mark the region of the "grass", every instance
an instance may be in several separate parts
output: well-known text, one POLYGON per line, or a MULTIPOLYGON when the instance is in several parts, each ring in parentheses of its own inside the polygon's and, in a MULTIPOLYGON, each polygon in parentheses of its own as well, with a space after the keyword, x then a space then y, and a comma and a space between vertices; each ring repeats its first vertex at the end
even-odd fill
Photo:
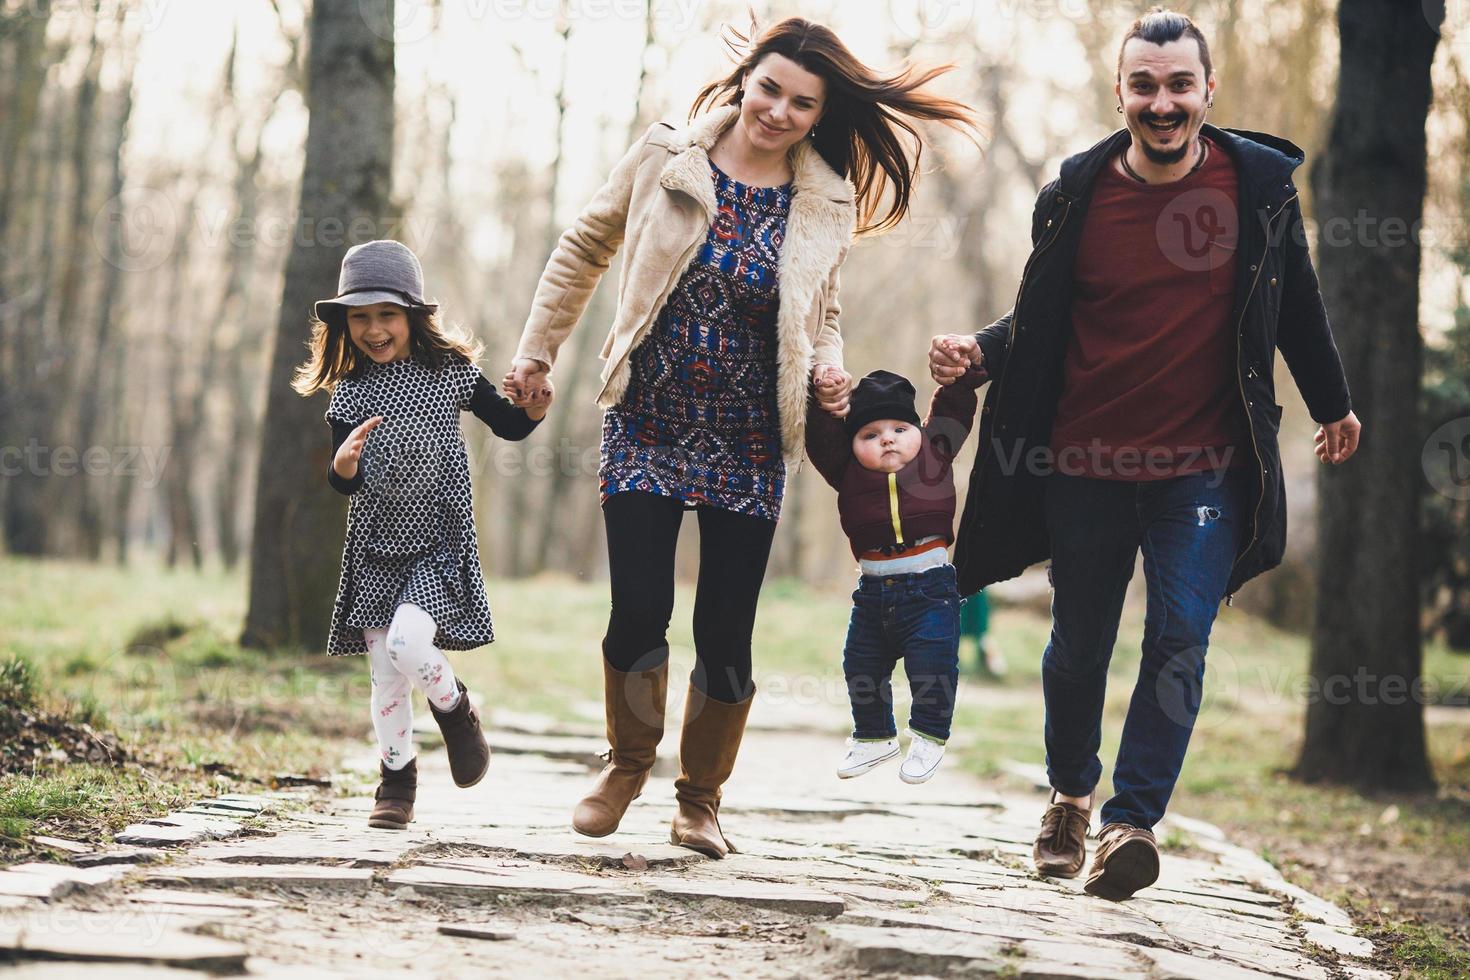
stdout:
MULTIPOLYGON (((112 731, 144 756, 145 765, 122 771, 79 765, 0 777, 0 849, 37 832, 103 837, 128 821, 238 782, 262 781, 284 772, 324 775, 347 753, 370 745, 366 662, 299 651, 251 652, 234 643, 245 606, 242 576, 1 558, 0 702, 43 706, 112 731)), ((1400 902, 1364 898, 1392 889, 1336 880, 1330 858, 1360 850, 1386 883, 1415 887, 1418 877, 1470 875, 1470 715, 1449 707, 1431 715, 1427 737, 1441 792, 1435 797, 1365 797, 1345 789, 1297 784, 1284 776, 1300 746, 1308 643, 1233 609, 1225 609, 1212 634, 1205 702, 1171 809, 1214 822, 1273 861, 1293 880, 1351 905, 1364 928, 1408 976, 1463 976, 1468 947, 1454 922, 1400 902)), ((489 703, 492 723, 497 707, 596 724, 601 712, 600 638, 607 622, 607 585, 556 578, 489 583, 499 640, 489 648, 452 655, 457 672, 489 703)), ((754 643, 757 684, 766 696, 790 705, 793 719, 832 730, 836 753, 848 720, 839 658, 848 614, 848 595, 775 580, 765 587, 754 643)), ((956 716, 952 763, 987 778, 1001 778, 1005 762, 1043 763, 1040 657, 1050 626, 1044 613, 1001 607, 992 615, 992 637, 1009 665, 1000 681, 964 680, 956 716)), ((1138 665, 1141 610, 1127 610, 1110 674, 1101 758, 1111 763, 1138 665)), ((1436 691, 1464 690, 1470 658, 1432 645, 1425 650, 1425 675, 1436 691)), ((692 664, 692 589, 680 587, 670 638, 677 678, 692 664)))
POLYGON ((45 850, 28 846, 29 839, 37 834, 60 834, 92 840, 103 839, 136 820, 183 806, 198 793, 190 781, 165 779, 140 771, 121 770, 87 764, 75 764, 48 771, 0 775, 0 844, 14 851, 45 850))
POLYGON ((1377 927, 1368 929, 1365 934, 1378 946, 1384 949, 1386 958, 1403 969, 1408 975, 1428 980, 1460 980, 1470 975, 1470 952, 1450 939, 1443 930, 1433 926, 1411 923, 1380 922, 1377 927))

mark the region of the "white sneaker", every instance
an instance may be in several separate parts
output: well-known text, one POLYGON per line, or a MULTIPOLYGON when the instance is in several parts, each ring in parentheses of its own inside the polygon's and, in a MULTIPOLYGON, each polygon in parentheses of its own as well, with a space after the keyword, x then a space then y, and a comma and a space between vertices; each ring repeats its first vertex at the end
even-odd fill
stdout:
POLYGON ((900 768, 900 777, 905 783, 918 784, 928 781, 936 771, 945 753, 945 745, 930 738, 910 730, 911 739, 907 755, 900 768))
POLYGON ((899 755, 900 749, 897 738, 874 741, 858 740, 849 736, 847 740, 847 752, 837 769, 838 778, 852 778, 865 774, 899 755))

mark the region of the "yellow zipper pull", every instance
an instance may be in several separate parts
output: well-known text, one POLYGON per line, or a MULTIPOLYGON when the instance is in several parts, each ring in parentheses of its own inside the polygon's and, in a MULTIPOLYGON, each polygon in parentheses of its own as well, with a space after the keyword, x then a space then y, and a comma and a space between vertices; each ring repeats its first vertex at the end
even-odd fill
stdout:
POLYGON ((889 498, 891 518, 896 544, 900 544, 904 541, 902 530, 899 505, 899 499, 896 472, 889 472, 888 477, 889 498))

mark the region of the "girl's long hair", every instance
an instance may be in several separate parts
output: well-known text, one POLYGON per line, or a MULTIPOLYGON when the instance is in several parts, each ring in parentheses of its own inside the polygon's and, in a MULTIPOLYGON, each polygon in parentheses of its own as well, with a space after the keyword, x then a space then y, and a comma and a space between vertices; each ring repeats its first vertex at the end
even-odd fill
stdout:
MULTIPOLYGON (((324 320, 311 316, 312 335, 306 345, 309 351, 308 359, 296 369, 291 386, 300 394, 309 395, 321 389, 332 390, 341 379, 360 375, 369 358, 352 343, 345 314, 337 309, 324 320)), ((417 307, 406 307, 409 329, 410 357, 434 369, 441 368, 451 357, 461 357, 474 364, 484 354, 484 344, 459 327, 442 325, 439 315, 417 307)))
POLYGON ((753 21, 748 35, 727 26, 725 42, 739 62, 731 74, 702 88, 691 105, 691 117, 720 106, 741 103, 745 76, 768 54, 780 54, 826 81, 825 107, 811 143, 833 170, 852 181, 856 191, 859 234, 891 230, 907 213, 925 142, 911 120, 939 122, 966 133, 978 145, 979 124, 969 106, 924 90, 929 82, 955 68, 950 64, 926 68, 909 66, 890 76, 881 75, 860 62, 828 27, 794 16, 769 27, 751 42, 757 30, 753 21), (892 184, 892 201, 886 213, 875 220, 884 192, 892 184))

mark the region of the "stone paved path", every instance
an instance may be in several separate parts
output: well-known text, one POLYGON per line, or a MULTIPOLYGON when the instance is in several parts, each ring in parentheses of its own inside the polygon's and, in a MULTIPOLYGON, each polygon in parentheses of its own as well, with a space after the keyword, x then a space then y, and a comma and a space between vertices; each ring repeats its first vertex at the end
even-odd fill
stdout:
MULTIPOLYGON (((924 787, 904 786, 894 764, 857 780, 839 781, 830 773, 841 737, 760 727, 783 714, 759 703, 721 816, 742 853, 716 862, 667 844, 673 759, 665 758, 618 834, 601 842, 578 838, 567 827, 571 806, 588 785, 603 743, 594 726, 570 734, 534 718, 491 712, 496 753, 488 779, 469 791, 453 787, 441 749, 422 752, 418 819, 408 833, 369 829, 372 755, 347 761, 343 796, 304 790, 218 800, 161 824, 134 828, 140 845, 75 856, 80 866, 32 866, 0 872, 0 963, 0 980, 12 977, 182 978, 214 972, 298 978, 353 976, 659 977, 1000 976, 1027 978, 1387 978, 1360 964, 1371 951, 1339 909, 1284 882, 1270 865, 1228 842, 1210 825, 1171 817, 1192 842, 1186 853, 1166 853, 1162 881, 1126 904, 1085 896, 1079 882, 1042 878, 1029 871, 1030 842, 1046 796, 1003 795, 950 767, 924 787)), ((676 720, 664 756, 674 755, 676 720)))

